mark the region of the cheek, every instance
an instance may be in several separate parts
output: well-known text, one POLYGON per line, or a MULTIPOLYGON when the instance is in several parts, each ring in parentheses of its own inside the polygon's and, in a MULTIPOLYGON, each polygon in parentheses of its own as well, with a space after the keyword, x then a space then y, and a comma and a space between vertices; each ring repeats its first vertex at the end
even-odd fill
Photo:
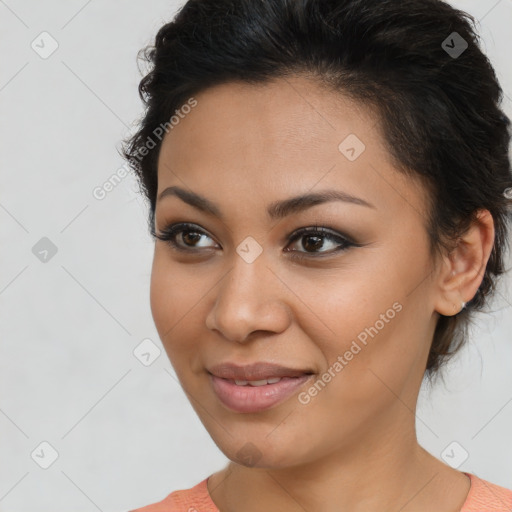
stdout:
POLYGON ((205 286, 200 286, 201 277, 192 268, 174 261, 165 246, 155 248, 151 274, 150 289, 150 303, 153 316, 158 326, 165 326, 169 329, 194 308, 200 301, 205 292, 205 286))
POLYGON ((161 257, 157 256, 159 251, 155 250, 150 283, 150 305, 153 318, 156 326, 161 338, 163 333, 167 330, 171 328, 175 303, 175 289, 176 283, 173 283, 161 257))
POLYGON ((415 308, 406 292, 408 286, 406 282, 398 280, 400 262, 385 266, 382 262, 370 271, 366 265, 363 273, 355 269, 342 275, 317 277, 314 284, 295 278, 294 290, 308 306, 301 320, 301 329, 311 337, 322 353, 325 367, 321 369, 320 382, 303 397, 305 402, 311 398, 311 411, 317 406, 326 407, 346 419, 369 417, 370 413, 396 399, 392 391, 399 393, 409 379, 411 372, 420 371, 421 360, 424 355, 424 346, 414 314, 415 308))
POLYGON ((371 306, 362 310, 358 318, 343 315, 339 316, 335 331, 341 333, 339 337, 331 337, 324 346, 328 366, 318 378, 327 384, 317 383, 313 389, 307 389, 303 401, 310 400, 309 419, 322 417, 322 412, 329 411, 333 421, 325 428, 349 432, 361 428, 380 417, 385 418, 390 411, 403 409, 407 403, 413 409, 413 395, 422 373, 425 360, 425 347, 412 313, 414 309, 402 298, 393 302, 395 294, 384 294, 375 299, 371 306))
POLYGON ((328 272, 306 273, 298 273, 287 275, 283 280, 292 284, 293 292, 295 297, 294 302, 295 319, 300 325, 301 330, 306 333, 310 339, 321 347, 323 352, 334 361, 338 355, 342 355, 350 348, 352 340, 358 340, 363 343, 374 335, 376 326, 379 337, 385 337, 389 327, 399 315, 396 309, 401 309, 402 293, 400 289, 393 289, 393 277, 390 281, 390 269, 372 269, 362 263, 359 267, 341 268, 328 272))
POLYGON ((205 291, 195 285, 194 278, 181 268, 170 260, 162 251, 155 250, 150 283, 150 305, 153 319, 161 340, 169 356, 186 347, 192 347, 191 341, 196 338, 192 334, 188 334, 184 331, 200 324, 197 320, 191 323, 190 319, 198 319, 198 310, 201 306, 201 299, 205 291))

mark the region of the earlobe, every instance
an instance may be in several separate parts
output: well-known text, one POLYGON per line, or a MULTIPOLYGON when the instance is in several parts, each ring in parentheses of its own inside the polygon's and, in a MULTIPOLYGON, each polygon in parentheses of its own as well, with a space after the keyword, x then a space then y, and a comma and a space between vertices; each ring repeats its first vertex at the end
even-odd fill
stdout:
POLYGON ((488 210, 479 210, 475 220, 465 234, 459 238, 456 246, 449 255, 445 256, 442 263, 443 267, 438 276, 437 296, 434 306, 436 311, 445 316, 454 316, 464 309, 465 305, 473 298, 482 282, 488 261, 491 254, 494 242, 494 222, 492 216, 488 210))

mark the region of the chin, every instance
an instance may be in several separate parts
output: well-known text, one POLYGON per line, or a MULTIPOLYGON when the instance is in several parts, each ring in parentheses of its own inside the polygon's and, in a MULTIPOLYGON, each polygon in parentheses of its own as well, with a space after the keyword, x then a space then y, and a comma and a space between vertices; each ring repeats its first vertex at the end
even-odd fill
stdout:
POLYGON ((249 468, 276 469, 285 468, 297 465, 301 463, 301 453, 296 447, 297 443, 291 442, 287 445, 283 444, 281 440, 274 445, 267 437, 267 430, 261 436, 251 435, 236 435, 230 436, 228 434, 221 440, 213 439, 216 445, 228 459, 237 464, 249 468))

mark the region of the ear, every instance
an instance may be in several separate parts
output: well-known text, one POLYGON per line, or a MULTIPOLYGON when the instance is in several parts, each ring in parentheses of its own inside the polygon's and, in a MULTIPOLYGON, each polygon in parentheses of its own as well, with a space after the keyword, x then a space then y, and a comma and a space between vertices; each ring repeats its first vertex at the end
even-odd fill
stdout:
POLYGON ((463 302, 467 303, 473 298, 481 284, 494 243, 495 232, 493 218, 488 210, 479 210, 476 218, 466 233, 460 237, 456 246, 449 255, 443 257, 442 265, 437 277, 437 291, 434 303, 434 307, 437 312, 445 316, 454 316, 463 309, 463 302))

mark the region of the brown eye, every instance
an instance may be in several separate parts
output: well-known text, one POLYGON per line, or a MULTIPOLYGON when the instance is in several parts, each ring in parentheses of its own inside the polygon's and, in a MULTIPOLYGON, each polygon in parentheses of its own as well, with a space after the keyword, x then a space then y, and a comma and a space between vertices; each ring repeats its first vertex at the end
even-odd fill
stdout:
POLYGON ((165 241, 172 247, 178 250, 187 251, 193 251, 202 248, 211 248, 211 246, 199 245, 200 242, 206 238, 210 238, 205 232, 192 224, 184 223, 178 223, 166 227, 158 234, 154 233, 155 237, 160 240, 165 241))
POLYGON ((352 246, 357 246, 357 244, 349 240, 345 237, 330 230, 322 227, 313 227, 303 228, 299 230, 292 236, 291 241, 293 242, 297 241, 296 245, 297 249, 290 251, 286 251, 300 254, 293 254, 293 257, 306 257, 318 255, 330 255, 346 249, 352 246))
MULTIPOLYGON (((289 246, 295 243, 296 247, 293 249, 285 249, 285 252, 292 253, 292 258, 303 258, 326 257, 355 246, 361 246, 346 237, 328 228, 316 226, 299 229, 291 236, 289 246)), ((201 252, 201 249, 215 249, 216 245, 208 245, 207 239, 211 237, 204 231, 194 224, 186 223, 176 223, 165 227, 159 234, 153 232, 154 236, 160 240, 167 242, 173 249, 192 254, 201 252)))

